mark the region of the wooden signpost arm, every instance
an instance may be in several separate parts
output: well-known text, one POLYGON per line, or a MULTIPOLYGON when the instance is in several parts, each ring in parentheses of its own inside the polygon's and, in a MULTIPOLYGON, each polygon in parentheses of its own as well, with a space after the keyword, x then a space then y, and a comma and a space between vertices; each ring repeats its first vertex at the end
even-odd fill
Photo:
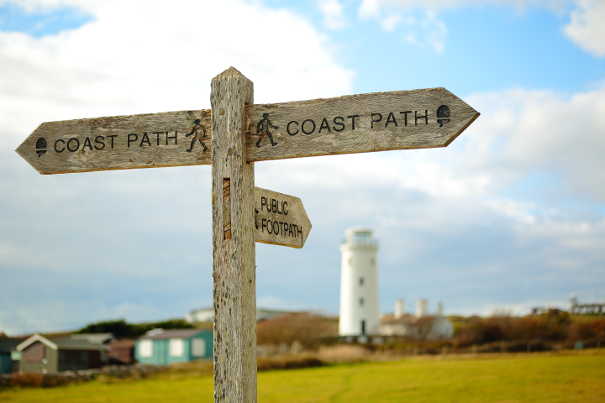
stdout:
POLYGON ((211 80, 211 102, 213 114, 212 159, 213 252, 214 304, 214 402, 256 402, 256 295, 254 220, 254 164, 247 162, 245 133, 246 121, 245 106, 253 103, 253 83, 235 69, 230 68, 211 80))

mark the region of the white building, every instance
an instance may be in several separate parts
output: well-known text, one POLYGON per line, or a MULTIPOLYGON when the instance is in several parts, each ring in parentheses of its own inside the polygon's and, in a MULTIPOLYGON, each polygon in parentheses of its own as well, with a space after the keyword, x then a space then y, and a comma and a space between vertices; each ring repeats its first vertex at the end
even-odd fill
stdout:
POLYGON ((394 313, 394 317, 396 318, 400 318, 404 315, 405 309, 405 303, 403 299, 397 299, 395 302, 394 313))
POLYGON ((426 299, 419 299, 416 304, 416 317, 420 318, 428 315, 428 300, 426 299))
POLYGON ((346 239, 341 246, 341 278, 340 301, 339 336, 354 336, 372 334, 377 334, 379 329, 378 271, 377 260, 378 243, 372 236, 372 230, 365 228, 351 228, 346 231, 346 239))
MULTIPOLYGON (((214 319, 214 310, 211 306, 207 308, 195 309, 185 316, 185 320, 190 323, 203 322, 212 322, 214 319)), ((286 311, 282 310, 270 309, 257 308, 256 316, 256 320, 259 321, 274 318, 274 317, 286 314, 293 313, 293 311, 286 311)))
POLYGON ((385 315, 381 319, 381 323, 379 329, 379 333, 386 336, 405 336, 422 340, 430 340, 447 339, 452 337, 454 333, 453 323, 444 315, 444 306, 442 302, 439 302, 435 314, 430 313, 428 307, 428 300, 424 299, 418 300, 416 304, 416 311, 415 315, 405 313, 402 299, 395 300, 394 313, 385 315))

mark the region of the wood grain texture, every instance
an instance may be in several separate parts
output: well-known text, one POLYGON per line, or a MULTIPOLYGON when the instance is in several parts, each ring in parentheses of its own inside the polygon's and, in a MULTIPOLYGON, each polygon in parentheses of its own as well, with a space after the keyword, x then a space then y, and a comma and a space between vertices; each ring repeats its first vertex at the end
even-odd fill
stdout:
POLYGON ((214 397, 216 402, 256 402, 256 297, 254 225, 253 207, 254 203, 254 163, 247 163, 244 132, 245 118, 245 104, 251 104, 253 99, 253 84, 233 67, 213 78, 211 88, 211 101, 213 113, 212 162, 213 245, 214 311, 214 397), (225 228, 230 225, 230 239, 226 235, 225 228), (225 192, 223 184, 229 182, 230 189, 225 192), (230 194, 228 199, 223 198, 224 194, 230 194))
POLYGON ((300 198, 293 196, 257 187, 255 189, 255 238, 256 242, 285 246, 295 248, 302 248, 310 232, 312 226, 302 202, 300 198))
POLYGON ((364 94, 325 99, 262 105, 252 105, 248 107, 249 118, 247 130, 248 161, 256 161, 336 154, 358 153, 388 150, 445 147, 450 143, 479 116, 478 112, 444 88, 427 89, 364 94), (449 118, 440 125, 438 121, 437 109, 444 104, 449 108, 449 118), (268 118, 271 124, 268 128, 274 144, 270 140, 259 125, 263 118, 268 118), (421 117, 428 114, 426 119, 421 117))
POLYGON ((211 164, 211 110, 197 110, 96 118, 43 123, 15 150, 42 174, 72 173, 105 170, 145 168, 207 164, 211 164), (45 152, 39 154, 37 143, 42 138, 46 143, 45 152), (205 144, 206 150, 198 140, 198 137, 205 144), (198 118, 200 126, 195 126, 198 118), (204 130, 207 137, 203 138, 204 130))

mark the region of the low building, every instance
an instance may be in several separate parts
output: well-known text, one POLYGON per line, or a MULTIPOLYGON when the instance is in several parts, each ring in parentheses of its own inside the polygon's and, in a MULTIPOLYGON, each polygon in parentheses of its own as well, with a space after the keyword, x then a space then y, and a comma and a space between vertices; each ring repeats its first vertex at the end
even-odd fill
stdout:
POLYGON ((580 303, 577 297, 573 297, 570 301, 570 313, 577 315, 605 315, 605 302, 580 303))
POLYGON ((29 373, 55 373, 65 371, 81 370, 99 368, 107 361, 108 344, 112 338, 111 334, 76 334, 53 338, 49 338, 36 334, 28 338, 17 346, 17 351, 21 353, 21 358, 18 371, 29 373))
POLYGON ((208 329, 180 329, 172 330, 154 329, 139 339, 135 343, 135 357, 138 362, 143 364, 164 365, 181 362, 187 362, 199 359, 211 359, 212 355, 212 331, 208 329))
POLYGON ((403 300, 396 300, 394 314, 384 315, 381 319, 379 330, 379 334, 387 336, 401 336, 424 340, 434 340, 451 338, 454 333, 453 325, 449 319, 443 315, 443 304, 439 302, 436 315, 428 315, 428 301, 424 299, 420 299, 416 306, 416 315, 406 314, 403 309, 404 305, 403 300))
POLYGON ((17 370, 18 364, 17 356, 18 356, 16 348, 23 340, 18 338, 0 337, 0 374, 5 374, 13 372, 17 370))
POLYGON ((386 315, 381 318, 381 323, 379 329, 379 334, 386 336, 402 336, 420 340, 432 340, 447 339, 452 337, 454 333, 454 329, 452 323, 448 318, 441 316, 433 316, 429 315, 418 317, 406 314, 397 318, 392 315, 386 315))
POLYGON ((108 364, 126 365, 134 363, 134 347, 135 341, 128 339, 123 339, 117 340, 117 339, 111 341, 108 345, 108 364))
MULTIPOLYGON (((185 316, 185 320, 189 323, 206 322, 212 322, 214 318, 214 310, 212 306, 207 308, 195 309, 185 316)), ((258 308, 256 312, 256 320, 260 321, 273 318, 281 315, 293 313, 292 311, 288 311, 272 309, 268 309, 258 308)))

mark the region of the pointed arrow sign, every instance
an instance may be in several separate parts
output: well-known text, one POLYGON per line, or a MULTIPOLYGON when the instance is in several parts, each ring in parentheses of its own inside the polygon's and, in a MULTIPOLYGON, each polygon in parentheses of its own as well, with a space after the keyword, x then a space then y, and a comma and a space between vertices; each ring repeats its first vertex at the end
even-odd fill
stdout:
POLYGON ((200 110, 95 118, 42 123, 15 151, 42 174, 55 174, 120 169, 148 168, 189 165, 210 164, 211 122, 211 110, 200 110))
MULTIPOLYGON (((248 162, 324 155, 358 153, 402 149, 446 147, 479 116, 478 112, 443 87, 418 90, 363 94, 326 99, 261 105, 250 105, 247 109, 247 135, 246 154, 248 162)), ((85 119, 43 123, 18 147, 17 152, 42 174, 53 174, 117 169, 126 169, 211 164, 211 148, 212 126, 210 110, 199 110, 85 119)))
POLYGON ((478 117, 479 113, 463 101, 444 88, 364 94, 317 100, 250 106, 247 146, 247 157, 249 161, 255 161, 337 154, 347 154, 391 150, 444 147, 448 145, 478 117))
POLYGON ((301 200, 297 197, 257 187, 255 187, 255 241, 258 242, 279 245, 297 248, 302 248, 310 232, 312 225, 307 215, 301 200))

